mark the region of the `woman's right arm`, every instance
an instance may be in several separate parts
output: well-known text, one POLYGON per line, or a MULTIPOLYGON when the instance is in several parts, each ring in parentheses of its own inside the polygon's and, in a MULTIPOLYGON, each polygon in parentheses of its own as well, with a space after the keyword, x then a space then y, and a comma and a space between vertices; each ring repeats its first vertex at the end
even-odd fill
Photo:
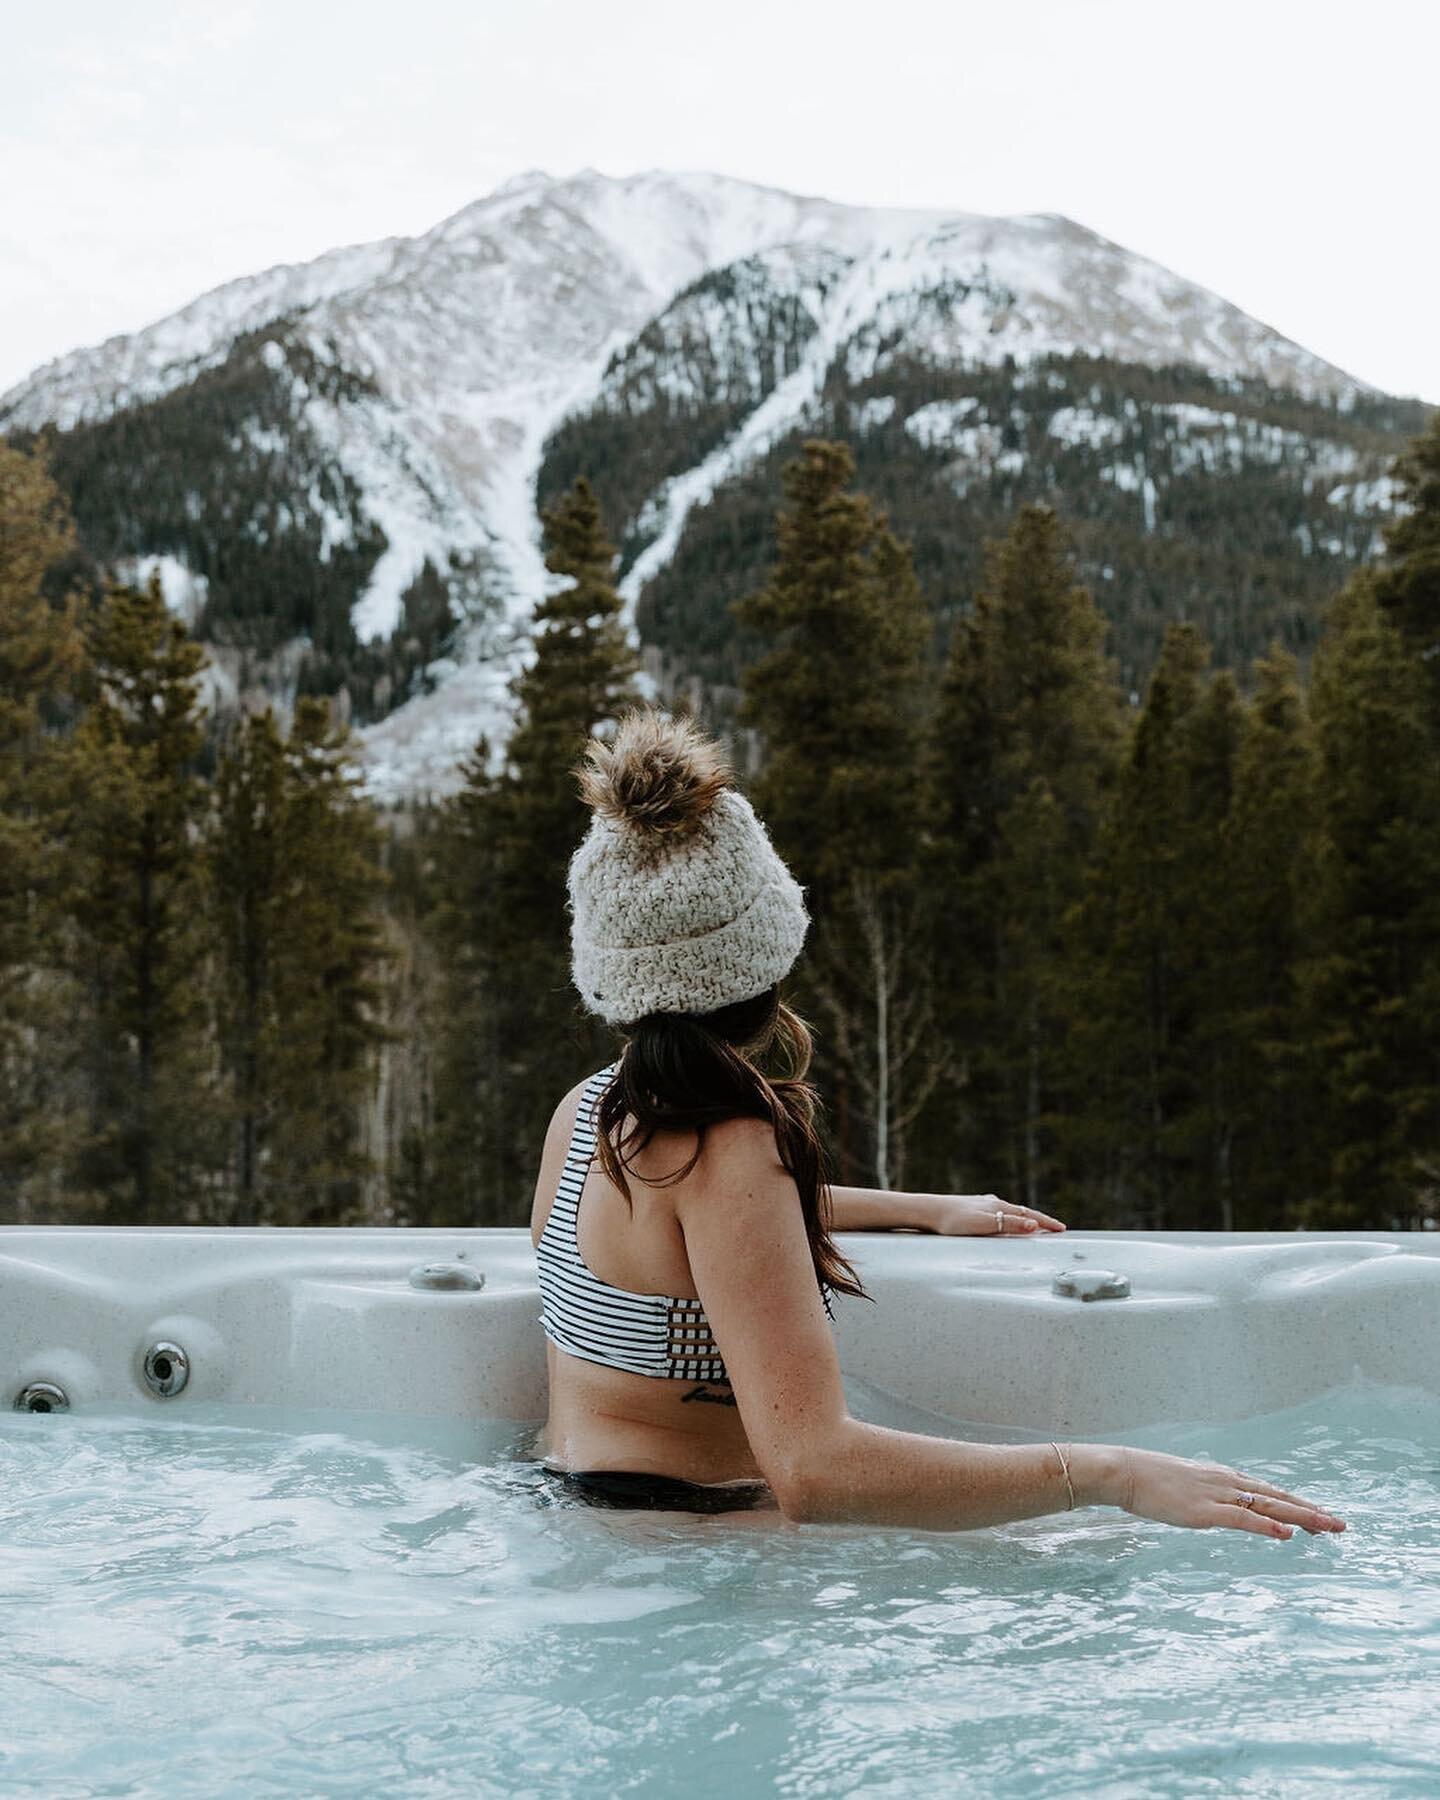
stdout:
MULTIPOLYGON (((823 1308, 794 1181, 779 1161, 772 1130, 760 1120, 737 1119, 709 1129, 704 1155, 689 1179, 675 1190, 675 1205, 697 1291, 724 1361, 752 1451, 784 1514, 795 1521, 872 1523, 946 1530, 972 1528, 1068 1509, 1069 1497, 1059 1456, 1051 1445, 999 1446, 943 1439, 871 1425, 849 1415, 831 1329, 823 1308)), ((1077 1504, 1112 1504, 1149 1518, 1198 1527, 1221 1525, 1288 1538, 1295 1523, 1309 1530, 1340 1528, 1299 1497, 1220 1465, 1106 1444, 1076 1443, 1066 1450, 1077 1504), (1264 1511, 1232 1504, 1240 1487, 1260 1496, 1264 1511)))

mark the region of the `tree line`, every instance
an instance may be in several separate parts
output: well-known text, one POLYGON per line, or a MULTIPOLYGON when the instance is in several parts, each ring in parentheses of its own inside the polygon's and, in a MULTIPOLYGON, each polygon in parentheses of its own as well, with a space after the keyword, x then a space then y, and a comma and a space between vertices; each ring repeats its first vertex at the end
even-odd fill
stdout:
MULTIPOLYGON (((786 466, 768 579, 728 603, 734 631, 759 648, 743 669, 732 743, 739 776, 805 891, 815 926, 789 990, 813 1025, 834 1179, 922 1191, 997 1191, 1085 1226, 1148 1229, 1405 1228, 1440 1217, 1440 421, 1394 464, 1402 497, 1379 562, 1357 571, 1329 608, 1307 680, 1278 645, 1240 677, 1218 668, 1197 625, 1172 619, 1142 696, 1124 691, 1064 523, 1048 506, 1025 504, 983 549, 983 574, 937 659, 933 619, 908 546, 863 491, 846 443, 812 437, 786 466)), ((381 812, 365 797, 349 734, 319 698, 218 722, 200 704, 204 652, 150 587, 75 591, 74 528, 43 452, 0 447, 0 1221, 148 1223, 517 1225, 527 1220, 545 1127, 561 1093, 612 1054, 612 1035, 581 1009, 569 979, 565 866, 589 821, 570 774, 584 739, 645 691, 615 585, 617 554, 584 473, 541 515, 550 589, 539 605, 504 750, 480 738, 450 798, 381 812)))
MULTIPOLYGON (((1375 556, 1380 519, 1378 478, 1430 415, 1423 403, 1375 395, 1305 398, 1256 378, 1228 378, 1183 364, 1153 367, 1080 353, 941 368, 893 344, 862 380, 863 355, 836 357, 815 400, 813 435, 847 442, 856 458, 856 481, 908 543, 934 621, 933 654, 938 661, 956 617, 966 612, 983 575, 983 541, 1004 535, 1025 500, 1061 506, 1069 549, 1112 629, 1106 644, 1126 691, 1143 691, 1169 617, 1188 617, 1208 635, 1218 665, 1243 670, 1278 640, 1308 667, 1324 608, 1354 568, 1375 556)), ((547 441, 537 480, 542 499, 558 496, 580 472, 591 471, 606 518, 619 521, 622 581, 655 536, 651 497, 725 438, 760 396, 740 397, 724 359, 715 367, 677 330, 683 313, 655 323, 617 360, 590 406, 569 416, 547 441), (676 393, 655 386, 656 334, 670 344, 663 367, 684 373, 676 393)), ((763 584, 777 547, 771 525, 785 465, 796 456, 804 433, 788 431, 691 511, 671 555, 636 597, 635 623, 649 654, 706 683, 706 710, 727 731, 733 724, 731 696, 765 644, 735 622, 726 601, 763 584)), ((755 368, 780 375, 805 341, 793 319, 753 308, 746 319, 755 368)))

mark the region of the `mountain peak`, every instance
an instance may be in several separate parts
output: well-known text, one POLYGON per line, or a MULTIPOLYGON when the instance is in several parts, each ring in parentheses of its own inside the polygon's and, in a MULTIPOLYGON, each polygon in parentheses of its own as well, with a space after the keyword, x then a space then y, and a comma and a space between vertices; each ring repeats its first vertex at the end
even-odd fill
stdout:
POLYGON ((554 179, 546 170, 534 168, 512 176, 491 191, 489 198, 496 198, 533 188, 551 185, 554 179))
MULTIPOLYGON (((309 519, 326 564, 334 547, 383 544, 351 590, 334 587, 360 645, 387 644, 425 567, 449 587, 461 625, 455 660, 438 685, 367 728, 373 766, 389 764, 394 789, 443 776, 484 726, 503 737, 500 669, 545 585, 535 489, 547 441, 575 416, 607 403, 617 375, 616 417, 674 406, 725 422, 718 439, 634 498, 632 526, 646 544, 626 578, 632 595, 672 556, 691 510, 818 414, 828 380, 860 386, 907 357, 947 374, 1079 354, 1151 366, 1185 364, 1226 381, 1253 379, 1343 401, 1366 387, 1215 295, 1057 212, 1000 217, 948 209, 851 205, 711 171, 653 168, 615 176, 588 166, 564 176, 527 168, 419 235, 350 246, 223 285, 141 332, 58 358, 0 396, 0 430, 92 424, 187 389, 236 353, 254 359, 253 333, 273 332, 275 340, 244 373, 250 412, 236 418, 224 456, 287 456, 315 479, 286 502, 285 524, 251 525, 268 542, 309 519)), ((186 495, 179 522, 148 549, 181 541, 196 516, 186 495)), ((927 415, 911 436, 939 429, 927 415)), ((234 469, 216 467, 217 493, 234 469)))

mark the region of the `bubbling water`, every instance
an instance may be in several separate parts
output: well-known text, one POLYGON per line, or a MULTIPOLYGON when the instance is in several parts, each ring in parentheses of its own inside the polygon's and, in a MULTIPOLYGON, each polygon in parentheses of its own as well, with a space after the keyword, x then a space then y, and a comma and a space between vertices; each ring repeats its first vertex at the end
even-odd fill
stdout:
POLYGON ((1177 1425, 1118 1435, 1127 1443, 1225 1462, 1338 1510, 1346 1532, 1279 1540, 1230 1530, 1182 1531, 1100 1507, 963 1533, 787 1523, 780 1515, 603 1512, 560 1497, 528 1459, 528 1429, 210 1407, 164 1417, 102 1412, 0 1418, 0 1791, 34 1795, 302 1793, 757 1795, 1311 1794, 1431 1793, 1440 1776, 1440 1398, 1365 1382, 1283 1412, 1228 1426, 1177 1425))

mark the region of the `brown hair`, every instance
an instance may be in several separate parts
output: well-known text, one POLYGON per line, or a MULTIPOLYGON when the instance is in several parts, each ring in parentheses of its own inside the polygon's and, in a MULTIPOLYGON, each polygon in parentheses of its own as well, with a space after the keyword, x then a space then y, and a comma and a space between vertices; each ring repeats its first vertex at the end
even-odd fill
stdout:
POLYGON ((627 1040, 618 1070, 604 1090, 597 1110, 597 1150, 603 1170, 630 1202, 626 1169, 650 1186, 671 1186, 689 1174, 701 1157, 707 1127, 732 1117, 757 1117, 771 1122, 781 1163, 795 1180, 817 1278, 824 1289, 869 1299, 852 1264, 836 1248, 830 1235, 834 1201, 825 1172, 825 1152, 816 1124, 823 1103, 807 1077, 814 1043, 805 1021, 782 1000, 778 983, 756 996, 706 1013, 655 1012, 619 1029, 627 1040), (658 1130, 696 1131, 697 1148, 684 1165, 663 1178, 645 1179, 627 1163, 627 1153, 638 1137, 643 1150, 658 1130), (760 1063, 778 1051, 782 1072, 768 1075, 760 1063), (622 1140, 615 1136, 628 1114, 636 1123, 622 1140))

